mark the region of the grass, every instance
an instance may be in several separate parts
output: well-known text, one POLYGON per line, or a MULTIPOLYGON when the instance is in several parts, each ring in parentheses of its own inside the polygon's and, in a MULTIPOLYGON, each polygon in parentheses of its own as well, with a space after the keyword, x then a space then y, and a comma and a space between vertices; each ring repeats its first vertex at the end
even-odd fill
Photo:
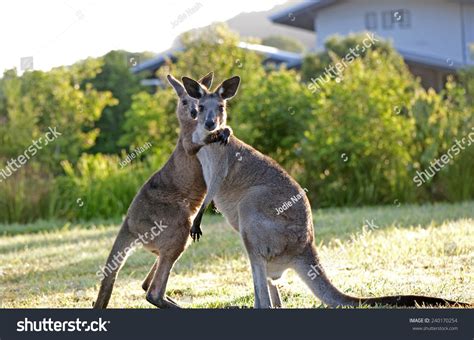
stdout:
MULTIPOLYGON (((316 240, 323 264, 334 284, 347 293, 368 296, 403 293, 432 295, 473 302, 474 292, 474 201, 455 204, 413 205, 321 210, 314 214, 316 240), (363 227, 367 220, 373 225, 372 230, 363 227)), ((89 308, 96 297, 100 280, 95 274, 104 263, 118 229, 118 221, 102 221, 71 224, 57 221, 41 222, 25 225, 0 225, 0 305, 4 308, 89 308)), ((192 244, 175 265, 168 286, 168 294, 185 308, 222 308, 235 305, 249 307, 253 305, 252 280, 247 258, 238 234, 229 227, 221 216, 206 216, 203 225, 204 236, 199 243, 192 244)), ((155 308, 145 301, 141 283, 155 257, 140 249, 129 260, 119 275, 109 308, 155 308)), ((285 307, 298 308, 321 307, 320 301, 314 297, 294 273, 289 271, 280 284, 285 307)))

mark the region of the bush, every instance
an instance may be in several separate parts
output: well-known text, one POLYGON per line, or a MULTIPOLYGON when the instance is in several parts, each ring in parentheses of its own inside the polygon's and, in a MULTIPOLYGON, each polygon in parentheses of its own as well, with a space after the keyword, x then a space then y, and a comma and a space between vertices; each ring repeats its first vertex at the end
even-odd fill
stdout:
POLYGON ((414 199, 414 187, 411 181, 412 156, 411 151, 411 137, 414 131, 414 121, 404 114, 411 98, 410 94, 416 85, 406 69, 401 74, 397 65, 380 63, 380 54, 376 51, 369 51, 365 58, 354 61, 345 71, 342 82, 330 81, 314 95, 312 117, 305 132, 306 142, 302 145, 305 171, 301 175, 300 180, 310 191, 310 195, 321 206, 374 204, 391 203, 395 200, 410 201, 414 199))
POLYGON ((143 145, 148 142, 152 144, 153 153, 159 163, 164 163, 171 153, 174 148, 178 134, 178 120, 175 114, 177 98, 175 92, 170 88, 160 90, 155 94, 151 94, 144 92, 139 92, 133 96, 131 107, 125 114, 125 123, 123 127, 124 133, 120 140, 120 145, 130 150, 143 145))
POLYGON ((387 63, 393 63, 402 71, 404 67, 403 61, 400 64, 400 59, 398 54, 392 47, 390 43, 380 39, 373 45, 369 48, 363 48, 363 42, 367 37, 367 35, 363 33, 351 34, 346 37, 336 35, 329 38, 325 43, 325 47, 324 51, 317 53, 308 53, 304 58, 301 70, 301 76, 304 81, 309 82, 312 78, 316 78, 324 73, 326 67, 339 61, 347 55, 352 47, 353 50, 358 46, 360 46, 360 50, 354 50, 356 54, 360 54, 358 58, 364 59, 367 54, 371 51, 377 51, 380 58, 380 62, 387 63))
POLYGON ((446 87, 439 95, 431 91, 418 99, 416 109, 423 107, 423 114, 416 114, 417 110, 413 110, 417 118, 417 136, 416 145, 421 146, 419 160, 420 170, 428 168, 429 162, 438 159, 444 155, 449 155, 448 151, 457 144, 460 151, 459 155, 451 153, 454 157, 449 161, 448 165, 444 167, 428 182, 424 184, 425 194, 430 199, 456 201, 465 200, 474 198, 474 183, 472 179, 472 172, 474 168, 474 129, 474 121, 472 97, 470 96, 469 79, 465 77, 470 73, 461 74, 461 80, 456 82, 452 79, 448 80, 446 87))
POLYGON ((54 184, 54 178, 48 171, 42 168, 37 164, 32 163, 25 166, 11 175, 7 180, 0 181, 0 222, 5 223, 11 223, 16 222, 25 223, 40 219, 50 218, 54 216, 54 212, 50 210, 51 190, 54 184))
POLYGON ((263 153, 272 157, 294 175, 301 170, 301 147, 308 121, 311 116, 311 95, 304 85, 300 82, 299 76, 296 72, 282 69, 277 71, 270 71, 267 75, 247 84, 235 103, 231 102, 231 107, 229 111, 232 126, 239 137, 263 153))
POLYGON ((83 154, 74 168, 68 160, 62 163, 66 175, 57 178, 55 185, 56 204, 53 208, 57 216, 70 219, 80 219, 85 220, 100 217, 107 218, 121 216, 125 214, 133 198, 139 189, 153 172, 151 164, 147 162, 133 162, 122 169, 119 164, 120 158, 116 156, 108 156, 99 154, 93 155, 83 154))

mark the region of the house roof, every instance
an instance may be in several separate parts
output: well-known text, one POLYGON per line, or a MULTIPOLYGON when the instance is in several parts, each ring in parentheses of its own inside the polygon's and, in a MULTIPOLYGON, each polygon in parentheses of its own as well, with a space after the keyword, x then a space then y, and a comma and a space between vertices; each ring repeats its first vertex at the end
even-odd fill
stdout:
MULTIPOLYGON (((269 17, 272 22, 285 25, 299 28, 312 31, 316 31, 314 24, 314 19, 317 11, 325 7, 335 4, 338 0, 313 0, 309 1, 305 1, 296 5, 287 8, 269 17)), ((454 0, 452 1, 463 3, 474 4, 474 0, 454 0)))
POLYGON ((278 64, 282 63, 286 64, 288 68, 291 68, 300 65, 302 58, 302 54, 281 50, 274 47, 264 45, 245 43, 247 42, 241 42, 237 45, 241 48, 248 50, 265 55, 264 63, 273 62, 278 63, 278 64))
POLYGON ((424 65, 429 66, 433 68, 440 69, 448 71, 454 71, 467 66, 463 63, 461 61, 457 61, 450 58, 442 59, 435 57, 423 55, 403 50, 398 49, 398 51, 407 62, 410 62, 424 65))
MULTIPOLYGON (((286 64, 287 68, 291 68, 301 65, 302 54, 282 50, 269 46, 239 42, 238 47, 261 54, 265 55, 264 63, 268 63, 270 62, 278 64, 286 64)), ((139 73, 143 71, 149 71, 153 72, 160 68, 168 60, 175 61, 177 60, 176 53, 184 50, 181 47, 158 54, 156 57, 139 64, 131 69, 131 73, 139 73)))
POLYGON ((131 72, 135 74, 143 71, 148 70, 153 72, 158 69, 169 60, 175 62, 177 58, 176 58, 175 54, 178 52, 184 50, 180 46, 179 48, 175 48, 171 50, 166 51, 159 54, 155 57, 151 59, 145 61, 131 68, 131 72))
POLYGON ((272 22, 295 27, 307 30, 315 31, 314 21, 315 13, 320 9, 327 6, 334 4, 337 0, 315 0, 311 1, 307 1, 291 7, 285 9, 269 17, 272 22))

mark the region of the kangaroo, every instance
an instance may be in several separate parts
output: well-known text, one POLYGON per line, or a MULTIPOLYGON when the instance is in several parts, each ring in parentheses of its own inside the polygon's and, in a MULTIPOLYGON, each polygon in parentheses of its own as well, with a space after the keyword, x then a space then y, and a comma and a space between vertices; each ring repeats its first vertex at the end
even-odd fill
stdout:
MULTIPOLYGON (((232 135, 225 147, 215 144, 204 145, 198 152, 197 156, 202 165, 204 177, 208 191, 198 216, 202 214, 204 208, 212 200, 231 226, 240 233, 250 261, 254 285, 255 308, 282 307, 278 288, 272 281, 279 279, 286 270, 293 269, 307 285, 315 296, 329 307, 369 305, 374 306, 380 304, 400 306, 414 306, 418 304, 437 305, 453 305, 458 302, 433 297, 409 295, 405 296, 388 296, 372 298, 353 297, 342 292, 333 285, 322 268, 313 241, 313 222, 310 204, 302 188, 285 170, 274 161, 232 135), (283 212, 277 212, 276 208, 290 200, 294 201, 292 206, 283 212)), ((193 134, 193 143, 202 143, 209 135, 225 126, 227 117, 226 102, 236 94, 240 83, 240 78, 236 76, 223 81, 213 93, 194 80, 186 77, 181 78, 189 96, 199 100, 198 124, 193 134)), ((195 219, 191 232, 194 237, 199 236, 199 220, 195 219)))
MULTIPOLYGON (((177 144, 170 158, 162 168, 150 177, 140 190, 132 202, 102 272, 97 272, 103 277, 97 299, 93 308, 106 308, 112 293, 114 283, 118 273, 134 246, 142 245, 148 250, 157 255, 158 258, 141 286, 147 292, 146 299, 152 304, 161 308, 168 308, 179 307, 177 303, 165 295, 167 281, 174 263, 186 248, 193 217, 200 206, 206 192, 206 186, 203 178, 201 166, 195 154, 202 146, 192 142, 192 134, 197 124, 194 118, 197 114, 197 101, 187 95, 182 84, 169 74, 167 78, 178 96, 178 101, 176 113, 179 121, 180 132, 177 144), (107 268, 108 274, 104 275, 107 268)), ((217 129, 205 142, 212 143, 220 141, 225 143, 228 136, 227 131, 223 133, 217 129)), ((204 87, 210 87, 213 79, 213 73, 209 73, 198 82, 204 87)))

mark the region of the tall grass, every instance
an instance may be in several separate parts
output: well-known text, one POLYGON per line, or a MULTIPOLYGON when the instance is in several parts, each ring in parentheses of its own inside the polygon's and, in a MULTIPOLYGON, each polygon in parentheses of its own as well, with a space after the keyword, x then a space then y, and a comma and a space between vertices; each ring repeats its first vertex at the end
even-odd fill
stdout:
POLYGON ((53 177, 41 169, 37 167, 37 163, 32 165, 27 165, 13 173, 10 177, 0 182, 0 221, 5 222, 29 222, 41 218, 47 218, 51 217, 52 211, 49 210, 50 192, 54 182, 53 177))
POLYGON ((93 218, 104 218, 117 217, 125 214, 134 196, 146 180, 153 172, 152 162, 134 162, 122 168, 119 164, 119 157, 115 156, 93 155, 84 154, 74 168, 67 160, 62 163, 66 175, 58 178, 55 184, 54 200, 54 210, 57 216, 77 220, 87 220, 93 218))
POLYGON ((65 174, 55 178, 38 169, 28 166, 19 170, 6 180, 0 183, 0 222, 9 223, 18 222, 23 223, 41 219, 59 218, 71 220, 88 220, 92 218, 110 218, 119 217, 126 213, 127 209, 136 193, 147 179, 160 166, 153 156, 147 161, 135 161, 124 167, 120 168, 118 156, 92 155, 84 154, 74 167, 68 160, 61 163, 65 174))

